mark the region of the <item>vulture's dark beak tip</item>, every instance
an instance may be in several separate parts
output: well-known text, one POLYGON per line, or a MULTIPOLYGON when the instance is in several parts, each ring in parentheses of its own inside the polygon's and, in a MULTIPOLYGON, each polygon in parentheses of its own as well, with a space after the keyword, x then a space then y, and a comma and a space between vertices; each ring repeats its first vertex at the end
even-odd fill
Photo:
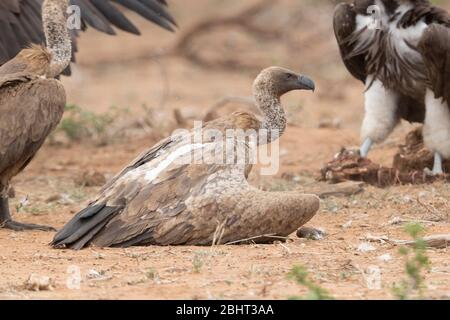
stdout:
POLYGON ((314 81, 310 78, 306 76, 302 75, 299 77, 300 88, 304 90, 310 90, 314 92, 315 92, 315 88, 316 89, 314 81))

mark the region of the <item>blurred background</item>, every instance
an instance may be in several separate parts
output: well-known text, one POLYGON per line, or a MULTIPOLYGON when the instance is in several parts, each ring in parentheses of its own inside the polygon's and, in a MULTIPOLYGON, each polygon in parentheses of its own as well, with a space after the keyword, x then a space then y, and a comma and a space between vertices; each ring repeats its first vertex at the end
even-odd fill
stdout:
MULTIPOLYGON (((342 64, 332 29, 333 10, 338 1, 324 0, 194 0, 190 1, 170 0, 170 8, 179 23, 179 30, 172 34, 158 28, 136 15, 129 14, 142 32, 142 36, 138 37, 118 31, 118 37, 109 37, 92 29, 80 38, 80 50, 73 77, 63 79, 68 92, 69 110, 62 125, 63 139, 99 138, 101 143, 110 143, 115 139, 133 136, 139 132, 165 134, 177 126, 192 126, 192 119, 200 119, 217 106, 223 106, 215 116, 250 107, 241 98, 251 97, 251 83, 260 70, 271 65, 280 65, 311 76, 316 80, 318 89, 315 94, 291 93, 284 100, 291 125, 312 129, 316 128, 347 129, 355 134, 341 144, 356 143, 363 110, 363 85, 352 78, 342 64)), ((436 1, 446 8, 450 8, 450 0, 436 1)))

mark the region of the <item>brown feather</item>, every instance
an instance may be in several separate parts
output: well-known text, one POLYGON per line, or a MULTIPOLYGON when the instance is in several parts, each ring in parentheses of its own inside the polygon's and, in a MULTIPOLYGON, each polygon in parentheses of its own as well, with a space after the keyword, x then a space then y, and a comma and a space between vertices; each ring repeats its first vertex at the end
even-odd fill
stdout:
POLYGON ((425 32, 420 42, 418 47, 424 58, 428 73, 428 84, 435 94, 435 98, 443 98, 448 103, 450 103, 450 28, 442 25, 433 24, 425 32))
POLYGON ((50 132, 54 129, 61 119, 64 109, 66 99, 64 87, 56 80, 37 79, 13 85, 0 87, 0 178, 0 189, 7 187, 10 179, 24 169, 42 145, 50 132))
POLYGON ((3 77, 12 77, 10 76, 18 73, 31 75, 34 77, 45 77, 49 73, 49 69, 51 61, 51 55, 46 48, 38 45, 32 45, 31 47, 24 49, 13 59, 9 61, 0 67, 0 82, 3 77))

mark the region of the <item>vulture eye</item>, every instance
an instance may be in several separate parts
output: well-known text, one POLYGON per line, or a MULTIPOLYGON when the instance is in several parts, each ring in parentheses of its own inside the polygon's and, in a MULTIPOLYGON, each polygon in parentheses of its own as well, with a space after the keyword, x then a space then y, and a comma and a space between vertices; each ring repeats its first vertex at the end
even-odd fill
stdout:
POLYGON ((296 76, 290 73, 288 74, 287 74, 286 78, 289 80, 291 80, 297 77, 294 77, 296 76))

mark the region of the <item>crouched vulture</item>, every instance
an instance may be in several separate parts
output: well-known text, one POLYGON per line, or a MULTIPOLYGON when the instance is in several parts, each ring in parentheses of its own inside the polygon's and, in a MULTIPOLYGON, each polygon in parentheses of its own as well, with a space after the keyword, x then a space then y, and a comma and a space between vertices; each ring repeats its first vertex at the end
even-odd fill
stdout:
POLYGON ((77 249, 90 245, 101 247, 125 247, 141 245, 200 245, 221 244, 249 238, 256 242, 265 240, 257 236, 272 234, 285 237, 311 219, 319 208, 319 199, 313 195, 305 195, 298 192, 264 192, 249 185, 247 177, 254 162, 250 162, 255 147, 275 141, 285 131, 286 119, 279 97, 292 90, 314 90, 314 83, 310 79, 283 68, 271 67, 261 72, 254 82, 254 94, 256 102, 264 117, 261 121, 252 114, 240 112, 206 123, 202 127, 184 132, 177 132, 146 151, 103 187, 98 196, 59 231, 52 243, 54 247, 77 249))
POLYGON ((367 157, 372 144, 384 141, 402 119, 412 122, 424 123, 424 140, 426 145, 435 155, 434 174, 442 174, 442 158, 450 159, 450 16, 446 10, 433 6, 429 0, 357 0, 352 4, 343 3, 337 6, 334 18, 334 29, 344 64, 352 75, 366 85, 365 98, 365 114, 361 131, 362 144, 360 152, 362 157, 367 157))

